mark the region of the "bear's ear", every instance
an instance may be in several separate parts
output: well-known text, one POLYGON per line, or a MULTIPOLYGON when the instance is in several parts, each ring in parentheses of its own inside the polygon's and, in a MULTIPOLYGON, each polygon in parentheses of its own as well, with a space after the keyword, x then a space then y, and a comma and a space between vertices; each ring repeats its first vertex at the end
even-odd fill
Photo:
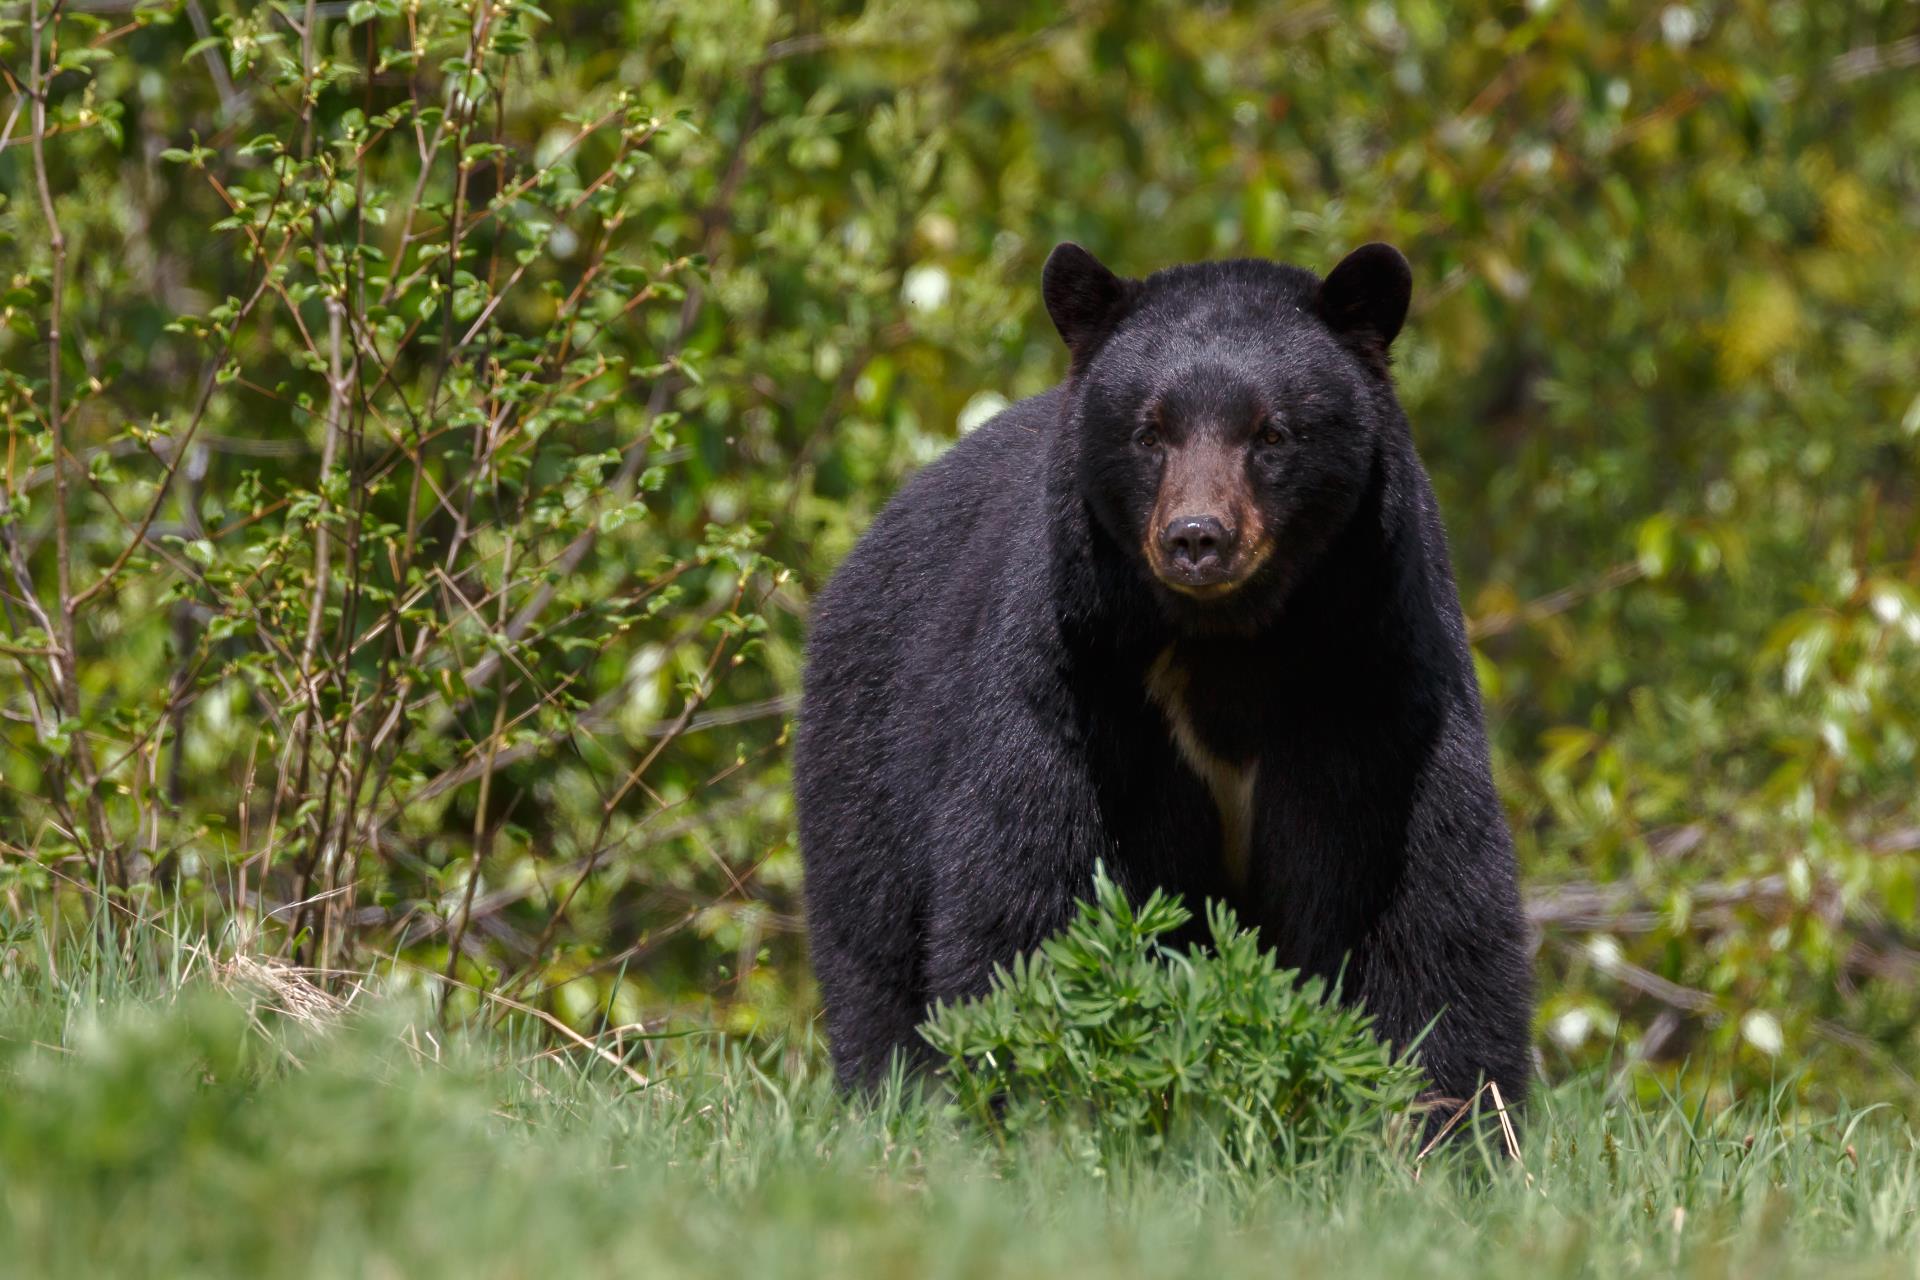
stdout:
POLYGON ((1094 346, 1110 331, 1129 295, 1129 285, 1080 245, 1065 241, 1054 248, 1044 265, 1042 283, 1045 306, 1077 366, 1094 346))
POLYGON ((1408 311, 1412 284, 1411 268, 1402 254, 1389 244, 1374 242, 1350 252, 1323 281, 1318 292, 1317 307, 1322 320, 1359 355, 1384 374, 1387 362, 1387 349, 1400 330, 1408 311))

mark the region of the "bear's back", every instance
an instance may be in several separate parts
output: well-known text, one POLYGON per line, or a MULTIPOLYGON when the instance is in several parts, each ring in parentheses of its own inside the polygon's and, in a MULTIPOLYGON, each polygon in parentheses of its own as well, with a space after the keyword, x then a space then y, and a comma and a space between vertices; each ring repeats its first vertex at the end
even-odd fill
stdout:
POLYGON ((809 689, 814 688, 814 664, 825 668, 816 674, 831 677, 842 656, 856 657, 870 649, 886 650, 896 659, 924 634, 939 634, 961 625, 1006 586, 1006 575, 1045 561, 1046 518, 1044 474, 1047 438, 1059 414, 1058 389, 1011 406, 966 436, 906 484, 884 508, 814 602, 810 620, 809 689))
POLYGON ((1060 394, 1056 389, 1011 406, 966 436, 906 484, 886 506, 814 601, 809 622, 804 702, 797 736, 795 775, 802 829, 816 822, 867 824, 886 813, 909 822, 938 787, 971 715, 992 703, 1005 632, 1018 615, 1044 603, 1047 580, 1046 443, 1059 415, 1060 394))

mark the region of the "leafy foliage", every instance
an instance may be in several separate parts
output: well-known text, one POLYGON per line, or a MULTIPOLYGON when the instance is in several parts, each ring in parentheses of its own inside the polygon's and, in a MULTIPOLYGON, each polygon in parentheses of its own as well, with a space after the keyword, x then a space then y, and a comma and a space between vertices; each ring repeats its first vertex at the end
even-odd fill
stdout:
MULTIPOLYGON (((579 917, 607 907, 581 891, 710 776, 741 767, 735 755, 668 754, 702 707, 763 642, 762 604, 784 579, 743 511, 727 522, 657 513, 667 479, 689 459, 672 398, 701 377, 688 340, 701 311, 705 197, 682 191, 679 156, 698 128, 646 89, 600 84, 555 110, 508 108, 546 15, 531 3, 360 5, 339 25, 308 6, 239 7, 181 55, 192 67, 218 52, 219 115, 218 145, 156 147, 144 179, 167 186, 219 252, 163 250, 184 271, 141 302, 111 290, 82 310, 82 342, 63 342, 53 322, 68 251, 57 243, 45 265, 45 328, 28 319, 13 348, 50 350, 44 379, 10 378, 0 391, 23 474, 6 495, 20 670, 14 792, 32 831, 12 872, 25 885, 86 883, 143 907, 175 894, 321 966, 353 964, 371 925, 415 962, 479 984, 541 985, 600 966, 565 949, 579 917), (116 350, 130 326, 149 341, 116 350)), ((56 59, 60 40, 140 35, 186 15, 146 5, 128 29, 51 8, 29 14, 30 57, 56 59)), ((105 229, 55 201, 38 228, 73 226, 77 254, 105 229)), ((69 159, 104 160, 116 140, 97 136, 69 159)), ((74 129, 91 119, 84 94, 69 105, 74 129)))
POLYGON ((1396 1054, 1371 1033, 1371 1018, 1328 997, 1327 984, 1281 968, 1223 904, 1211 903, 1206 914, 1211 943, 1177 951, 1165 940, 1192 917, 1178 899, 1155 890, 1139 907, 1101 870, 1072 925, 997 975, 991 992, 977 999, 937 1006, 921 1033, 944 1059, 942 1070, 963 1113, 1006 1140, 1036 1131, 1066 1132, 1104 1163, 1159 1151, 1169 1143, 1210 1142, 1236 1167, 1266 1168, 1276 1156, 1291 1165, 1382 1129, 1416 1099, 1423 1078, 1411 1059, 1396 1054))
POLYGON ((1541 952, 1544 1062, 1555 1073, 1626 1061, 1728 1064, 1715 1087, 1761 1087, 1790 1061, 1810 1096, 1915 1094, 1910 1065, 1920 1054, 1920 490, 1920 167, 1920 56, 1907 3, 1310 0, 1288 4, 931 0, 409 1, 7 0, 0 4, 0 431, 0 893, 18 914, 185 903, 234 943, 513 990, 574 1027, 710 1013, 740 1028, 791 1026, 810 1015, 783 755, 809 598, 898 483, 1000 403, 1050 386, 1063 364, 1034 287, 1046 250, 1073 237, 1128 273, 1194 258, 1258 253, 1321 268, 1368 238, 1405 248, 1418 282, 1395 373, 1447 515, 1541 952))

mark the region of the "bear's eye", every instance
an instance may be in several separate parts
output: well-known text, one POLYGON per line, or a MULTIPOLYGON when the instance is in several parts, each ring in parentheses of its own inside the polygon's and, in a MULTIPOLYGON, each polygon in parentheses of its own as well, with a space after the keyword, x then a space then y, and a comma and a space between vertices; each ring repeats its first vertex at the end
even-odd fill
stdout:
POLYGON ((1157 449, 1160 443, 1160 438, 1157 432, 1151 429, 1141 431, 1136 438, 1138 444, 1142 447, 1148 449, 1157 449))
POLYGON ((1281 444, 1285 439, 1287 434, 1284 428, 1274 422, 1267 422, 1260 430, 1257 437, 1259 443, 1268 446, 1275 446, 1281 444))

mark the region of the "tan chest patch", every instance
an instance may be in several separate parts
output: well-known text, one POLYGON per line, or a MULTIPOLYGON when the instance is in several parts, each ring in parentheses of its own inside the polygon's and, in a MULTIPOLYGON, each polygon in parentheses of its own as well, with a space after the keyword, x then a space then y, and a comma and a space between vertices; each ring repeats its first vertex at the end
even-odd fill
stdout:
POLYGON ((1257 761, 1239 765, 1212 753, 1200 739, 1192 719, 1187 698, 1187 674, 1175 664, 1173 647, 1167 647, 1148 670, 1146 684, 1149 696, 1165 715, 1174 742, 1183 760, 1208 788, 1218 810, 1223 840, 1222 857, 1229 880, 1237 890, 1246 888, 1250 854, 1257 761))

